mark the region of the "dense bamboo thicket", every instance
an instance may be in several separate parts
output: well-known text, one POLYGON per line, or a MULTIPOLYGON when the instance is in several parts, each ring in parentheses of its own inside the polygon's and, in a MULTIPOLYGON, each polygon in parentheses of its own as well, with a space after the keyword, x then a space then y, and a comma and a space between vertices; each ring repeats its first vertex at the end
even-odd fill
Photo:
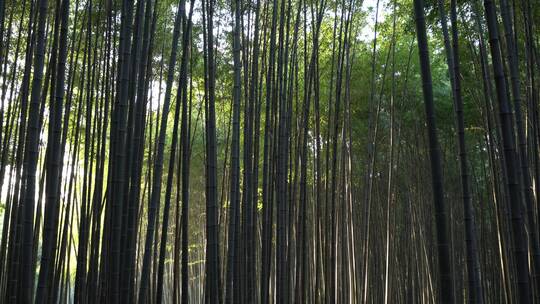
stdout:
POLYGON ((205 0, 0 0, 0 303, 331 303, 540 303, 540 51, 540 5, 537 0, 205 0))

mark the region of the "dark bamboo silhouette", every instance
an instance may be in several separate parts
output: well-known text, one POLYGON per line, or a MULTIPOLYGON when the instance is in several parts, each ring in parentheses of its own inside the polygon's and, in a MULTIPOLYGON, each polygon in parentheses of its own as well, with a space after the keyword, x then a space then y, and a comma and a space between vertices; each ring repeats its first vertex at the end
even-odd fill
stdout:
POLYGON ((431 167, 433 194, 433 198, 435 210, 435 218, 437 234, 437 245, 441 293, 440 300, 444 303, 454 303, 453 278, 450 257, 450 244, 447 231, 443 187, 441 159, 440 150, 437 132, 437 128, 435 123, 432 80, 426 31, 424 12, 424 5, 422 0, 415 0, 414 4, 415 18, 422 82, 429 142, 429 151, 431 163, 431 167))
MULTIPOLYGON (((148 215, 147 232, 145 241, 143 262, 140 286, 138 299, 139 303, 146 303, 149 296, 150 272, 150 268, 152 249, 152 245, 154 238, 154 232, 157 224, 156 221, 161 193, 161 178, 163 167, 166 129, 169 111, 176 60, 177 55, 178 43, 180 35, 181 13, 180 9, 176 14, 174 26, 171 53, 168 65, 166 85, 163 108, 161 115, 161 121, 159 131, 159 136, 157 140, 157 149, 155 159, 153 166, 153 175, 150 206, 148 215)), ((181 7, 181 3, 179 3, 179 8, 181 7)))
POLYGON ((508 100, 508 90, 504 75, 500 43, 494 2, 487 0, 484 4, 489 36, 489 42, 491 50, 492 65, 494 74, 497 99, 498 100, 503 149, 504 153, 504 160, 506 183, 510 208, 513 243, 514 258, 516 265, 516 272, 519 291, 519 298, 522 303, 530 303, 531 292, 527 266, 527 261, 525 249, 524 230, 523 224, 519 178, 517 171, 516 148, 512 114, 508 100))

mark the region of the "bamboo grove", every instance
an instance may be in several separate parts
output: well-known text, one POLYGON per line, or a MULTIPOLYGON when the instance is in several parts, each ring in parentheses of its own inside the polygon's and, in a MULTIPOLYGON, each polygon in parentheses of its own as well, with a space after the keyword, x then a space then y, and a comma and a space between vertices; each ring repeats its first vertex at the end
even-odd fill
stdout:
POLYGON ((539 119, 540 79, 540 2, 533 0, 0 0, 0 303, 522 303, 540 303, 540 125, 539 119))

